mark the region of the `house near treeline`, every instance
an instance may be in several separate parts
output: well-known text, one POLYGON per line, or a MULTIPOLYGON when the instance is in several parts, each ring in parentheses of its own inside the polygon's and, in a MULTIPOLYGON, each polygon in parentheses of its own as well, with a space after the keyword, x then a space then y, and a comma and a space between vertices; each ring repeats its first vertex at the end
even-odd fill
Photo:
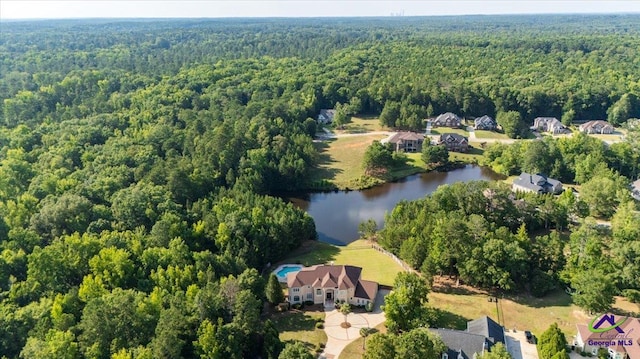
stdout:
POLYGON ((456 114, 449 112, 445 112, 447 113, 442 114, 431 120, 432 126, 437 127, 448 127, 457 128, 461 126, 461 118, 456 114))
POLYGON ((319 114, 317 118, 318 123, 323 124, 329 124, 333 122, 333 119, 335 114, 335 110, 333 109, 321 109, 319 114))
POLYGON ((374 302, 378 291, 378 283, 371 281, 361 279, 362 268, 348 265, 317 265, 315 266, 302 268, 300 271, 287 273, 288 299, 291 304, 301 303, 307 301, 311 301, 315 304, 322 304, 326 307, 332 307, 337 302, 348 303, 352 305, 365 305, 370 302, 374 302))
POLYGON ((438 141, 438 145, 444 145, 448 151, 457 152, 468 152, 469 143, 467 137, 454 133, 445 133, 440 136, 438 141))
POLYGON ((406 152, 410 153, 421 152, 425 137, 423 134, 412 132, 397 132, 389 137, 386 142, 391 144, 396 152, 406 152))
POLYGON ((577 346, 580 350, 597 357, 599 349, 606 349, 608 355, 610 359, 640 359, 640 318, 626 317, 609 314, 604 314, 596 319, 590 325, 582 324, 577 325, 578 332, 575 338, 573 345, 577 346), (593 326, 598 329, 603 328, 611 328, 608 330, 595 332, 588 327, 593 326))
POLYGON ((606 121, 602 120, 592 120, 594 121, 589 121, 579 126, 579 130, 584 133, 591 134, 610 134, 614 132, 614 127, 606 121))
POLYGON ((482 318, 467 322, 467 329, 463 331, 459 330, 445 329, 430 329, 430 331, 440 336, 447 348, 445 352, 441 354, 441 359, 473 359, 485 352, 490 352, 492 347, 498 343, 502 343, 509 349, 505 340, 505 336, 503 327, 487 316, 480 317, 482 318))
POLYGON ((478 130, 482 130, 495 131, 497 128, 497 124, 495 120, 491 117, 487 115, 486 115, 479 117, 474 120, 474 129, 478 130))
POLYGON ((513 191, 530 192, 540 194, 549 193, 556 194, 561 193, 563 189, 560 181, 550 178, 549 178, 542 174, 532 174, 524 172, 517 178, 513 181, 512 186, 513 191))
POLYGON ((534 119, 533 125, 530 129, 543 132, 549 132, 553 134, 559 134, 568 133, 571 131, 567 127, 562 124, 557 118, 553 117, 538 117, 534 119))

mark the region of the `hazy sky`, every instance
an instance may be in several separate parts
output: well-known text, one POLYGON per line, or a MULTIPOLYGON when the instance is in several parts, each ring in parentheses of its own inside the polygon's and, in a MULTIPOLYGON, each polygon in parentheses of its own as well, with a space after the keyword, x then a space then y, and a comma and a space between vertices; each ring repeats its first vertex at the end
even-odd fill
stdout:
POLYGON ((0 19, 50 18, 135 17, 302 17, 325 16, 387 16, 403 12, 405 16, 428 15, 496 14, 553 13, 599 13, 640 12, 640 0, 612 1, 555 1, 551 0, 535 1, 518 0, 506 1, 455 0, 443 1, 371 1, 359 0, 306 1, 294 0, 283 1, 259 0, 248 1, 222 0, 177 1, 135 0, 83 0, 67 1, 45 0, 36 1, 24 0, 0 0, 0 19))

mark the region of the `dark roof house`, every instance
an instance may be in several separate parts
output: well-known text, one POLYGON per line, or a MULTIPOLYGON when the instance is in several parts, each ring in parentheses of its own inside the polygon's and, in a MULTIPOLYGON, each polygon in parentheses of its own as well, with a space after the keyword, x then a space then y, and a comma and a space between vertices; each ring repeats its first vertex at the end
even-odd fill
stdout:
POLYGON ((423 134, 412 132, 397 132, 388 139, 387 142, 393 145, 395 152, 421 152, 425 137, 423 134))
POLYGON ((567 133, 571 131, 556 118, 554 117, 538 117, 534 119, 534 124, 530 129, 545 132, 549 132, 553 134, 558 134, 567 133))
POLYGON ((323 124, 327 124, 332 122, 335 114, 335 110, 333 109, 321 109, 317 119, 318 122, 323 124))
POLYGON ((520 176, 513 181, 512 188, 514 191, 531 192, 540 194, 547 193, 556 194, 562 192, 562 183, 556 179, 549 178, 542 174, 530 174, 523 171, 520 176))
POLYGON ((434 127, 454 127, 456 128, 461 126, 461 120, 459 116, 455 114, 450 112, 445 113, 440 115, 435 118, 431 122, 434 127))
POLYGON ((466 152, 469 146, 467 138, 461 135, 454 133, 444 133, 439 137, 438 145, 444 145, 448 151, 459 152, 466 152))
POLYGON ((442 356, 443 359, 473 359, 476 354, 480 354, 486 351, 491 351, 491 348, 497 343, 501 343, 506 344, 503 328, 489 317, 485 316, 467 323, 467 328, 465 331, 446 329, 429 329, 433 332, 438 334, 447 347, 447 351, 442 356))
POLYGON ((497 124, 495 120, 489 116, 488 115, 484 115, 484 116, 474 119, 474 129, 481 130, 487 130, 492 131, 496 130, 497 126, 497 124))

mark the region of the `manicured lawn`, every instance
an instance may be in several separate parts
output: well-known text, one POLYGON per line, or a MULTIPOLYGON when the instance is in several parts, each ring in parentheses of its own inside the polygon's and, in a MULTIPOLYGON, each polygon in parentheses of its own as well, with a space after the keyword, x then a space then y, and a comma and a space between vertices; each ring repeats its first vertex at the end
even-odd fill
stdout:
POLYGON ((353 183, 359 178, 365 175, 362 166, 362 161, 367 147, 375 140, 381 140, 388 136, 382 135, 367 135, 365 136, 345 137, 323 142, 318 142, 314 143, 320 155, 319 167, 312 171, 312 177, 314 181, 325 180, 331 181, 337 187, 343 189, 348 187, 352 188, 356 187, 353 183))
POLYGON ((303 311, 295 310, 279 313, 273 313, 270 318, 280 333, 279 337, 282 341, 297 340, 305 343, 310 350, 315 351, 321 343, 324 344, 328 341, 324 329, 319 329, 315 327, 317 320, 326 318, 323 310, 314 310, 304 309, 303 311))
POLYGON ((294 252, 292 256, 282 261, 282 263, 298 263, 308 266, 318 264, 333 262, 335 264, 352 265, 364 268, 362 274, 363 279, 372 280, 384 285, 392 285, 397 274, 402 271, 401 267, 389 257, 373 249, 367 241, 361 240, 357 240, 346 246, 337 246, 315 241, 308 242, 300 249, 294 252))
POLYGON ((431 133, 433 135, 440 135, 446 133, 454 133, 467 137, 469 136, 469 134, 466 130, 459 128, 439 127, 435 127, 437 128, 432 128, 431 133))
POLYGON ((380 125, 379 120, 377 116, 355 116, 351 118, 351 122, 345 125, 343 130, 339 130, 335 129, 335 133, 362 133, 374 131, 390 131, 390 129, 386 127, 380 125))
POLYGON ((484 150, 479 147, 469 146, 469 150, 465 153, 455 152, 449 152, 449 161, 459 161, 471 163, 479 163, 483 156, 484 150))
POLYGON ((475 135, 477 139, 487 138, 490 139, 509 139, 509 138, 506 134, 491 131, 479 130, 475 130, 475 135))
POLYGON ((617 129, 611 134, 592 134, 588 135, 605 141, 607 141, 622 140, 626 133, 626 131, 621 129, 617 129))
MULTIPOLYGON (((360 337, 354 341, 346 346, 343 350, 340 355, 340 359, 359 359, 363 357, 364 351, 363 346, 365 338, 360 337)), ((385 325, 382 323, 375 327, 378 332, 385 333, 387 332, 385 325)))

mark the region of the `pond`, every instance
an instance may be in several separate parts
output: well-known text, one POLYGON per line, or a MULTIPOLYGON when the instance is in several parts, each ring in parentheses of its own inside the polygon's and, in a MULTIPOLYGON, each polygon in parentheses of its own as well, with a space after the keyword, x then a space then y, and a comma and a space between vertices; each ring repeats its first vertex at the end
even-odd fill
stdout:
POLYGON ((411 176, 396 182, 388 183, 368 189, 360 191, 317 193, 287 198, 296 206, 306 211, 314 218, 319 239, 324 242, 340 245, 345 245, 359 238, 358 227, 360 223, 369 219, 374 219, 380 228, 383 224, 385 213, 392 210, 395 205, 402 200, 414 200, 422 198, 436 190, 438 186, 460 181, 483 180, 496 180, 504 177, 487 168, 470 165, 447 172, 429 172, 411 176))

